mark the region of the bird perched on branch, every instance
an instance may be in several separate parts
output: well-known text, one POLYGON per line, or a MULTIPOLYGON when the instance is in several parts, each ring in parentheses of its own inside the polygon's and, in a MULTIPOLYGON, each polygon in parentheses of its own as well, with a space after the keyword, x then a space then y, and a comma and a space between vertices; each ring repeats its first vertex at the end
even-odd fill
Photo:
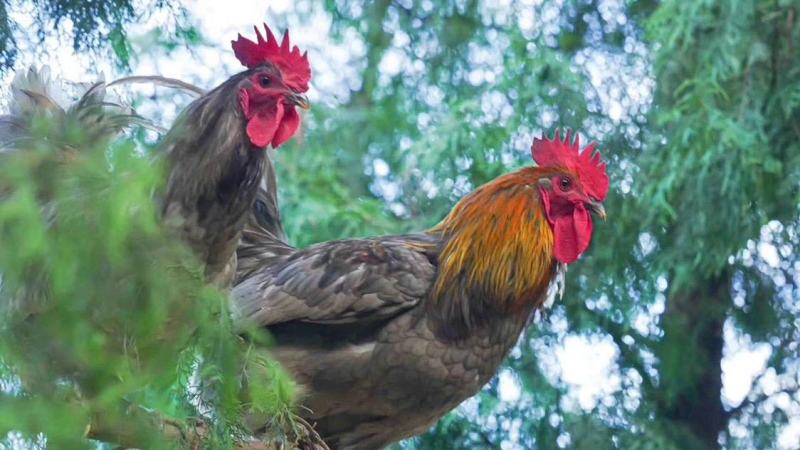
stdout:
MULTIPOLYGON (((114 101, 105 94, 108 86, 125 83, 150 82, 189 90, 200 96, 184 111, 159 145, 158 155, 166 157, 167 188, 159 200, 163 217, 178 237, 187 243, 204 266, 207 279, 223 289, 228 286, 235 269, 235 252, 246 216, 250 210, 267 160, 264 155, 267 147, 278 148, 295 134, 302 121, 296 108, 306 108, 308 103, 304 95, 311 75, 307 56, 290 45, 288 32, 280 44, 267 27, 267 40, 256 29, 257 43, 240 37, 233 44, 234 53, 247 68, 208 93, 182 82, 157 76, 133 76, 107 83, 103 81, 90 84, 74 104, 62 107, 47 74, 34 70, 19 74, 12 86, 9 115, 0 116, 0 157, 34 149, 43 142, 54 149, 52 161, 56 165, 83 152, 102 156, 109 142, 131 125, 145 125, 156 128, 126 105, 114 101), (47 123, 47 135, 41 135, 41 122, 47 123)), ((0 305, 3 312, 12 311, 20 318, 13 323, 26 333, 16 333, 16 337, 45 352, 56 348, 46 320, 58 315, 47 283, 35 281, 14 294, 10 305, 0 305)), ((137 290, 148 301, 158 299, 166 317, 164 328, 146 327, 148 336, 158 336, 149 343, 169 342, 168 348, 181 347, 182 338, 194 332, 196 322, 185 320, 185 309, 196 309, 194 304, 167 310, 161 296, 148 297, 148 289, 137 290)), ((86 371, 96 369, 80 360, 73 362, 68 353, 53 350, 48 370, 36 370, 37 378, 24 377, 23 383, 28 387, 58 380, 62 384, 71 377, 95 380, 86 371), (57 378, 63 371, 65 380, 57 378)), ((129 339, 127 324, 134 322, 140 315, 123 313, 128 308, 138 308, 138 304, 114 305, 115 300, 102 303, 116 315, 107 314, 99 327, 109 341, 124 343, 124 352, 135 353, 140 363, 136 339, 129 339), (109 316, 120 321, 105 321, 109 316)), ((86 430, 90 436, 123 444, 129 436, 97 435, 102 419, 86 430)), ((43 198, 48 219, 58 217, 57 205, 50 207, 50 198, 43 198)), ((87 396, 102 383, 81 385, 76 387, 87 396)), ((5 197, 6 180, 0 180, 0 200, 5 197)), ((92 317, 97 311, 87 307, 86 318, 92 317)), ((129 279, 120 285, 132 290, 129 279)), ((46 266, 39 279, 49 277, 46 266)))
MULTIPOLYGON (((605 166, 593 143, 580 151, 578 137, 567 135, 533 140, 532 155, 536 165, 499 177, 465 196, 438 225, 422 233, 328 242, 297 250, 285 242, 274 194, 274 182, 263 185, 252 211, 239 252, 242 263, 232 295, 232 311, 239 327, 266 327, 276 339, 270 353, 293 373, 304 392, 304 415, 333 450, 373 450, 422 432, 489 381, 519 337, 534 311, 543 307, 554 294, 567 264, 574 263, 590 246, 593 223, 590 212, 605 218, 603 203, 610 185, 605 166)), ((253 417, 250 424, 257 429, 264 418, 253 417)))
POLYGON ((265 166, 272 164, 264 155, 266 147, 278 148, 295 134, 301 124, 301 118, 296 108, 308 108, 308 102, 305 96, 311 76, 310 66, 306 53, 301 54, 297 47, 291 47, 288 30, 280 44, 266 24, 267 40, 256 27, 256 43, 240 36, 232 44, 235 55, 247 70, 233 76, 211 91, 192 102, 179 117, 161 146, 168 152, 170 172, 163 209, 167 220, 180 231, 181 236, 205 264, 207 278, 219 286, 229 286, 236 269, 236 250, 246 218, 252 206, 265 166))
POLYGON ((257 43, 240 37, 231 43, 235 56, 248 69, 233 76, 208 93, 180 81, 159 76, 127 77, 108 83, 101 81, 89 85, 79 100, 69 108, 62 108, 54 97, 58 97, 47 74, 32 70, 18 76, 13 84, 10 115, 0 117, 0 146, 19 146, 22 141, 31 139, 30 122, 34 115, 45 115, 60 123, 79 128, 90 142, 109 141, 125 128, 134 125, 154 126, 127 106, 106 99, 106 87, 118 84, 136 82, 149 82, 187 90, 201 95, 182 112, 159 145, 159 154, 166 154, 168 179, 162 207, 165 219, 191 248, 204 265, 207 279, 220 287, 228 287, 236 269, 236 248, 247 216, 252 206, 266 164, 272 164, 264 155, 266 147, 278 148, 295 134, 302 121, 296 108, 308 108, 308 102, 303 93, 307 91, 311 75, 307 54, 290 45, 288 31, 280 44, 266 25, 266 41, 256 27, 257 43))

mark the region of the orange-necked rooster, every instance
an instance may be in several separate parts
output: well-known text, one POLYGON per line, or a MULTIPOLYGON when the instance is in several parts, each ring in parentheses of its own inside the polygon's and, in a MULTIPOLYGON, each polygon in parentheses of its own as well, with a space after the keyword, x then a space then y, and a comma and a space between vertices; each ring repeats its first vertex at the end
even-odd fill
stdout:
MULTIPOLYGON (((302 415, 310 421, 333 450, 373 450, 422 432, 489 381, 522 332, 534 311, 553 299, 566 265, 574 262, 588 249, 592 236, 592 212, 604 217, 603 203, 610 185, 605 165, 592 144, 580 152, 578 138, 556 136, 552 139, 535 139, 531 149, 536 165, 499 177, 464 197, 440 224, 422 233, 323 243, 301 251, 285 243, 271 183, 259 192, 239 253, 244 262, 233 291, 233 315, 241 326, 265 326, 276 339, 270 353, 292 372, 304 391, 302 415)), ((263 425, 263 418, 251 417, 254 430, 263 425)))
POLYGON ((280 44, 266 24, 267 40, 256 27, 257 43, 239 36, 232 44, 235 55, 248 70, 233 76, 216 88, 191 103, 179 117, 161 145, 169 155, 169 177, 163 207, 165 217, 205 265, 206 274, 210 281, 221 287, 229 286, 236 269, 236 250, 248 213, 252 207, 265 166, 272 173, 271 163, 264 151, 267 147, 278 148, 298 130, 301 120, 296 107, 307 108, 308 104, 303 93, 307 91, 311 75, 307 54, 290 45, 288 30, 280 44))

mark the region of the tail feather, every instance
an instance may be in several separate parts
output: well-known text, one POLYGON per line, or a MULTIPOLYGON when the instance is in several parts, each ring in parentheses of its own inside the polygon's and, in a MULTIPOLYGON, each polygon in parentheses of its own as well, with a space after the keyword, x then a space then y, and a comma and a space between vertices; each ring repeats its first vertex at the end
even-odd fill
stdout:
POLYGON ((49 112, 64 113, 61 105, 65 103, 66 96, 62 87, 51 78, 49 69, 46 65, 41 70, 31 66, 27 71, 17 73, 11 85, 10 115, 17 117, 26 117, 38 113, 49 112))
POLYGON ((45 66, 40 69, 33 67, 18 73, 12 82, 9 106, 9 114, 0 116, 0 148, 17 147, 29 140, 37 138, 31 132, 30 127, 33 117, 45 117, 55 122, 54 130, 66 131, 68 125, 78 126, 82 131, 87 142, 107 141, 115 138, 123 131, 132 127, 143 127, 163 135, 167 130, 136 113, 132 107, 108 94, 107 88, 124 84, 147 83, 184 91, 196 96, 203 94, 203 90, 189 83, 180 80, 158 76, 128 76, 109 82, 103 80, 87 83, 72 83, 54 80, 51 76, 49 68, 45 66), (78 97, 73 103, 69 99, 78 97), (67 91, 75 91, 73 96, 67 91), (68 84, 74 88, 67 89, 68 84))
POLYGON ((31 137, 29 130, 30 118, 36 115, 60 115, 64 112, 55 98, 59 92, 51 82, 48 68, 44 68, 40 71, 32 67, 26 71, 17 73, 10 87, 9 114, 0 116, 0 150, 18 146, 22 144, 31 137))
POLYGON ((109 84, 102 80, 86 84, 76 84, 77 100, 69 105, 69 96, 65 89, 65 84, 53 80, 47 67, 40 69, 31 66, 28 70, 18 73, 12 81, 8 115, 0 116, 0 148, 5 149, 22 147, 42 137, 33 132, 32 127, 35 118, 46 118, 51 124, 47 139, 66 148, 73 148, 73 136, 69 129, 80 128, 83 141, 95 143, 109 141, 119 136, 121 132, 133 126, 141 126, 162 133, 162 129, 143 117, 139 116, 130 106, 109 96, 106 89, 109 84))

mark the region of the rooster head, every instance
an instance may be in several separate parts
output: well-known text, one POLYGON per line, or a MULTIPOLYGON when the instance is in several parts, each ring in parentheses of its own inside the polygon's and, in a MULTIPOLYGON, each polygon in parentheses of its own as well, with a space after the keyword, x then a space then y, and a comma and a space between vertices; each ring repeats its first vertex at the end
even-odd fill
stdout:
POLYGON ((308 109, 308 101, 303 93, 307 91, 311 75, 307 53, 301 54, 297 46, 291 47, 288 30, 284 35, 280 45, 268 26, 264 25, 266 30, 266 40, 256 26, 256 43, 239 35, 237 40, 231 42, 235 57, 249 69, 240 85, 239 92, 239 101, 242 112, 247 122, 246 131, 253 146, 262 150, 269 145, 276 149, 293 136, 300 126, 301 118, 296 108, 308 109))
POLYGON ((594 152, 595 144, 590 144, 581 151, 578 136, 574 135, 574 143, 569 130, 562 141, 558 131, 552 140, 545 136, 534 139, 531 149, 533 158, 539 167, 552 169, 547 176, 539 180, 538 186, 547 219, 554 232, 554 256, 560 262, 567 264, 574 262, 588 247, 591 241, 593 223, 589 212, 593 212, 605 220, 605 212, 602 203, 606 197, 609 187, 609 178, 606 171, 606 165, 602 162, 600 154, 594 152))

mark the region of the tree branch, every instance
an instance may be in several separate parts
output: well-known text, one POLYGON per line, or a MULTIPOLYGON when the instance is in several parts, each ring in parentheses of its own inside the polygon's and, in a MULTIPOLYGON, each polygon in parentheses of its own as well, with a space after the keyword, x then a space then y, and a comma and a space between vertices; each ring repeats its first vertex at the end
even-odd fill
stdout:
MULTIPOLYGON (((208 424, 201 419, 195 419, 186 423, 162 417, 131 404, 127 409, 124 417, 118 420, 99 415, 94 416, 91 424, 87 427, 86 436, 91 439, 118 445, 124 448, 152 448, 159 441, 165 440, 188 450, 199 450, 204 448, 211 433, 208 424), (161 436, 152 436, 153 426, 162 430, 161 436)), ((322 440, 310 424, 301 418, 295 418, 297 440, 290 448, 300 450, 330 450, 322 440)), ((234 450, 286 450, 287 447, 279 443, 259 440, 252 437, 244 437, 234 445, 234 450)))

